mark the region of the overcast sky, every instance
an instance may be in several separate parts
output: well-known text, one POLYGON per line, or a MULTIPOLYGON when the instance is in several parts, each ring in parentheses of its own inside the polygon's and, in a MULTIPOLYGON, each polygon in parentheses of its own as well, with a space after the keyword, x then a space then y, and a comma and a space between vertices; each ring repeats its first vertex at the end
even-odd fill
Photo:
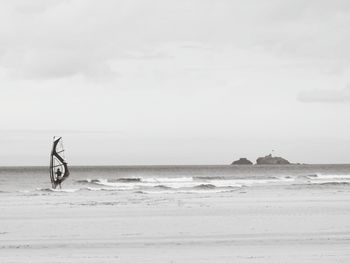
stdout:
POLYGON ((63 135, 70 164, 114 164, 118 165, 147 164, 224 164, 240 157, 247 157, 253 160, 272 151, 294 162, 321 163, 350 163, 350 2, 346 0, 165 0, 2 0, 0 7, 0 165, 46 165, 53 135, 63 135))

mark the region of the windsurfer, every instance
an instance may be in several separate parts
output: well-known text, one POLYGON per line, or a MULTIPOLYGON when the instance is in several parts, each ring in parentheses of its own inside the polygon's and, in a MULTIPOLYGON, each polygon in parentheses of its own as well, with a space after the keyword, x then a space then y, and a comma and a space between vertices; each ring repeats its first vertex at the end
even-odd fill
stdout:
POLYGON ((57 184, 60 188, 61 190, 61 185, 62 179, 61 181, 62 177, 61 179, 62 173, 59 168, 58 168, 56 172, 56 182, 55 180, 56 186, 57 184))
POLYGON ((53 144, 50 156, 50 178, 53 190, 54 189, 56 189, 59 185, 60 189, 61 187, 62 182, 66 180, 70 173, 68 167, 67 163, 64 158, 63 154, 64 150, 62 144, 61 137, 60 137, 56 139, 54 138, 53 144))

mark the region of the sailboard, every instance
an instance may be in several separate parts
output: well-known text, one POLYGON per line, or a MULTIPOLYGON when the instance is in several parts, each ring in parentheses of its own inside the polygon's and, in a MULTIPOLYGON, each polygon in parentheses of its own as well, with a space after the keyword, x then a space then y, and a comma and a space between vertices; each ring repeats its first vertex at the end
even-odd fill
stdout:
POLYGON ((61 183, 68 178, 68 177, 70 173, 68 167, 68 165, 65 159, 62 137, 54 137, 53 140, 53 144, 50 156, 50 178, 53 190, 54 189, 56 189, 59 185, 61 188, 61 183))

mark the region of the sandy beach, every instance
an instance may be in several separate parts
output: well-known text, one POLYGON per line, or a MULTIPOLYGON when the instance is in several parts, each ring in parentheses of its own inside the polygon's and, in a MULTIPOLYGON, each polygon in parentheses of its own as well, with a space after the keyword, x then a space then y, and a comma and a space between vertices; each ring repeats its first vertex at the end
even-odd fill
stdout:
POLYGON ((335 185, 327 187, 317 187, 290 185, 289 186, 249 187, 222 193, 174 194, 152 194, 113 192, 101 195, 99 191, 82 191, 74 193, 61 192, 25 193, 14 196, 3 192, 0 201, 0 262, 319 262, 350 262, 350 193, 348 185, 335 185))

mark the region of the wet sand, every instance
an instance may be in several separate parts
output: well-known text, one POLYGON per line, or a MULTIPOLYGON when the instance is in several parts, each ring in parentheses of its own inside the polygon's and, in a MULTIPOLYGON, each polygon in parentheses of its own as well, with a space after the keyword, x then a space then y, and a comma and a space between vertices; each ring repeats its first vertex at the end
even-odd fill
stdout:
POLYGON ((350 262, 350 190, 349 186, 315 187, 305 187, 293 186, 283 187, 275 186, 245 188, 227 193, 193 194, 168 194, 110 193, 104 194, 100 192, 58 193, 51 192, 36 194, 20 193, 16 195, 1 192, 0 201, 0 262, 196 262, 350 262))

